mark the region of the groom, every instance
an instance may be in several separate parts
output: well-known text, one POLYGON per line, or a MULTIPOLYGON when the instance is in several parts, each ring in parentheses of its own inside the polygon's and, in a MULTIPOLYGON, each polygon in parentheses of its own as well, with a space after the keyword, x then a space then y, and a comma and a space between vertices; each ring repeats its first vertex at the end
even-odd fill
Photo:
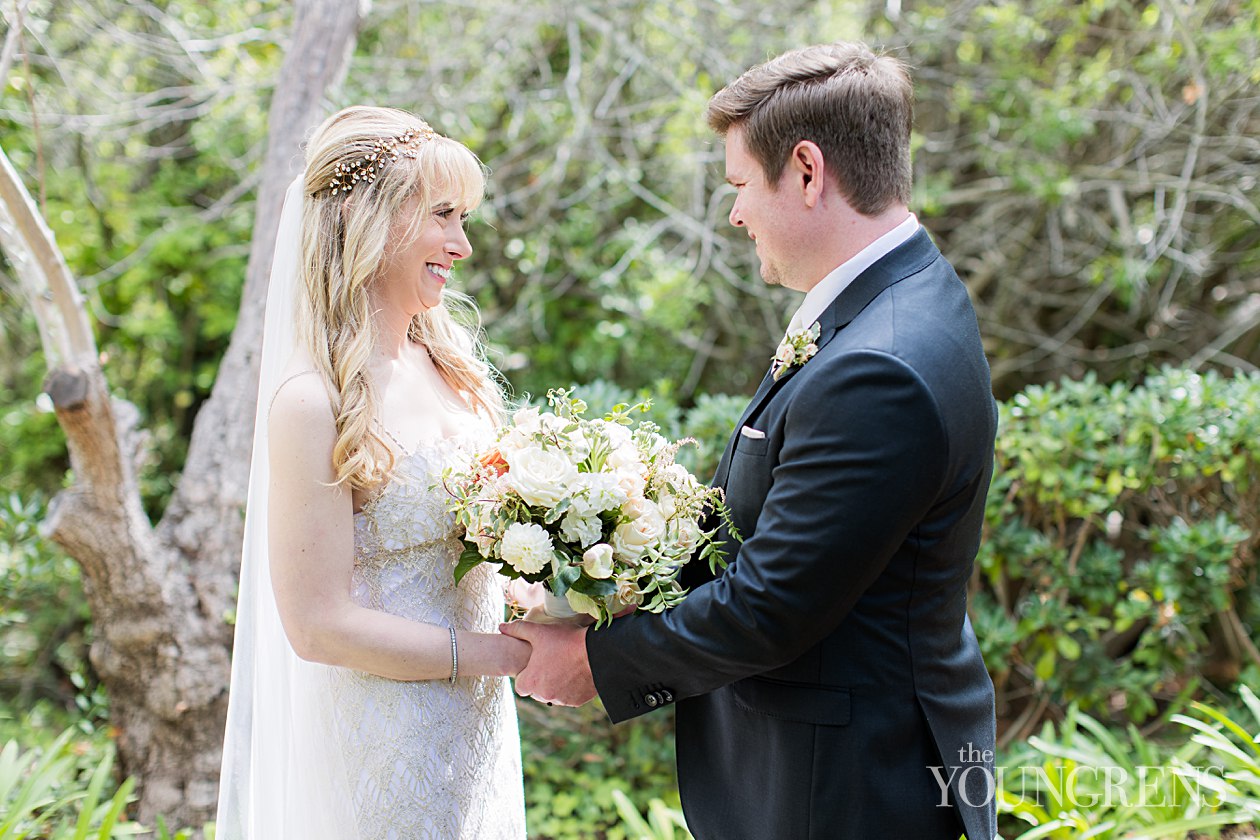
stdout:
POLYGON ((688 825, 700 840, 842 839, 991 840, 996 833, 993 781, 994 694, 965 607, 992 466, 996 413, 975 315, 963 284, 909 210, 912 84, 901 62, 844 42, 793 51, 751 69, 709 101, 708 124, 726 140, 726 176, 737 192, 729 220, 755 240, 764 281, 806 293, 775 361, 742 417, 716 472, 743 542, 727 542, 734 562, 716 576, 688 567, 689 597, 668 613, 626 615, 599 632, 558 625, 511 624, 503 631, 532 642, 532 659, 515 683, 520 694, 577 705, 597 694, 617 722, 675 703, 679 784, 688 825))

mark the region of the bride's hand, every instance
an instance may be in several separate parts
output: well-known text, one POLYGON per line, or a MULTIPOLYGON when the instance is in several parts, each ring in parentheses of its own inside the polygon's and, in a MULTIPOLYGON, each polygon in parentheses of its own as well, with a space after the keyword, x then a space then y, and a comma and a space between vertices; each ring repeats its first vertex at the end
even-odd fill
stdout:
POLYGON ((532 645, 524 640, 519 640, 501 633, 498 638, 500 644, 504 649, 503 653, 506 659, 506 664, 502 671, 504 676, 516 677, 519 673, 527 667, 532 655, 532 645))

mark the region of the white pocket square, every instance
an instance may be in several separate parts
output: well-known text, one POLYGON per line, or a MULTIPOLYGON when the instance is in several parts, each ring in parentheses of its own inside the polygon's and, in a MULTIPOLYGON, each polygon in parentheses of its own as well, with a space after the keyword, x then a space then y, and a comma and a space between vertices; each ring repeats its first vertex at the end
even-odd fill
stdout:
POLYGON ((765 432, 748 426, 742 426, 740 430, 740 435, 750 439, 763 439, 766 437, 765 432))

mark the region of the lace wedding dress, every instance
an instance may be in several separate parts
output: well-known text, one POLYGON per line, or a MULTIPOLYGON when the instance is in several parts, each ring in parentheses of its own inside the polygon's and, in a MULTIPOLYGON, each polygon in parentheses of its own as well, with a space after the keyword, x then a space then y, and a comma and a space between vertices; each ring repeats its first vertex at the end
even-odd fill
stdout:
MULTIPOLYGON (((269 440, 267 412, 297 345, 295 326, 301 211, 306 200, 300 175, 289 186, 281 215, 267 301, 234 641, 232 671, 216 827, 218 840, 523 840, 525 832, 519 740, 513 697, 507 678, 460 676, 453 686, 445 680, 401 682, 299 659, 287 641, 272 594, 268 545, 269 440)), ((483 564, 455 585, 452 572, 463 547, 437 481, 442 468, 479 439, 483 430, 475 423, 467 436, 424 444, 398 460, 392 481, 355 516, 354 597, 359 604, 419 621, 471 631, 495 632, 503 611, 502 592, 495 573, 483 564)))
MULTIPOLYGON (((514 701, 507 677, 460 676, 452 686, 447 680, 400 682, 345 668, 328 669, 333 734, 344 758, 344 769, 352 794, 355 821, 363 840, 493 840, 525 838, 521 759, 514 701)), ((453 516, 446 511, 447 498, 439 483, 441 471, 470 446, 468 438, 422 444, 399 460, 390 482, 355 515, 355 561, 352 596, 361 606, 444 627, 487 633, 496 632, 503 615, 502 587, 491 566, 477 566, 456 586, 452 572, 462 548, 453 516)))

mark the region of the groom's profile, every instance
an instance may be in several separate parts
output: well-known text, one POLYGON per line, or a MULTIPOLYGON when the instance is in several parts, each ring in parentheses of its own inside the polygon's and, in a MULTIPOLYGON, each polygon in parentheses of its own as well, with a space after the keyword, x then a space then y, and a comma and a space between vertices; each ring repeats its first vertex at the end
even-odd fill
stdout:
POLYGON ((993 791, 994 695, 967 613, 967 596, 993 464, 996 411, 975 314, 964 285, 910 211, 912 83, 902 62, 852 42, 794 50, 749 70, 710 99, 707 122, 726 142, 726 176, 736 194, 729 221, 754 239, 764 281, 805 293, 774 361, 730 438, 715 476, 744 542, 727 541, 731 565, 713 576, 698 562, 686 567, 687 600, 663 614, 630 614, 597 631, 556 626, 508 625, 505 630, 534 644, 530 666, 518 676, 517 691, 547 701, 581 703, 597 692, 614 722, 676 703, 679 787, 689 828, 701 839, 860 838, 991 840, 997 832, 993 791))

